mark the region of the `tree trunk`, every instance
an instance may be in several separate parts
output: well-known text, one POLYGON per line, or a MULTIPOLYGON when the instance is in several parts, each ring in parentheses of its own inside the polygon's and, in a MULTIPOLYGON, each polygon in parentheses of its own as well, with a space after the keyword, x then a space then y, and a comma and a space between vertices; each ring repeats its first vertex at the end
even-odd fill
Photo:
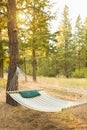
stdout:
POLYGON ((78 69, 80 72, 81 68, 81 60, 80 55, 81 55, 79 50, 78 55, 78 69))
POLYGON ((26 71, 27 73, 26 68, 26 58, 24 56, 24 68, 25 78, 25 82, 27 82, 27 78, 26 71))
MULTIPOLYGON (((16 18, 16 0, 8 0, 7 6, 8 16, 8 32, 9 42, 10 58, 9 69, 8 73, 8 77, 6 91, 11 91, 18 90, 18 75, 16 73, 18 62, 19 56, 18 41, 17 29, 16 18)), ((16 102, 10 97, 8 93, 6 95, 6 103, 8 103, 12 105, 17 105, 17 102, 16 102)))
MULTIPOLYGON (((0 59, 0 77, 3 78, 3 54, 0 59)), ((1 41, 0 46, 0 50, 2 53, 3 49, 3 46, 1 41)), ((1 29, 0 30, 0 40, 2 40, 1 29)))
POLYGON ((36 81, 36 59, 35 50, 33 48, 32 53, 32 55, 33 59, 32 57, 33 61, 32 63, 33 69, 33 81, 36 81))
POLYGON ((0 62, 0 77, 3 78, 3 59, 1 59, 0 62))

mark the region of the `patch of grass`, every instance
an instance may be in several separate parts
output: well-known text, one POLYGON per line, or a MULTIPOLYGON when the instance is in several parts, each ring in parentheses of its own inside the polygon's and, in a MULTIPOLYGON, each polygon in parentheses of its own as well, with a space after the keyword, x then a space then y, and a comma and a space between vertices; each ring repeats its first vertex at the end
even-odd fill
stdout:
MULTIPOLYGON (((87 126, 86 124, 86 120, 83 119, 85 118, 81 118, 81 113, 84 114, 81 112, 82 113, 79 112, 83 110, 79 107, 74 107, 76 108, 71 108, 63 110, 62 111, 58 113, 54 113, 54 115, 52 115, 54 119, 54 116, 56 120, 59 124, 60 129, 63 130, 86 130, 87 126)), ((84 117, 86 117, 86 112, 85 114, 86 109, 84 109, 84 113, 85 113, 84 117)))
POLYGON ((69 96, 71 100, 75 100, 78 99, 83 95, 75 92, 67 92, 66 90, 60 89, 62 90, 52 89, 52 92, 56 93, 57 95, 61 96, 62 99, 63 97, 67 99, 67 96, 69 99, 69 96))
POLYGON ((2 78, 0 78, 0 88, 5 88, 6 84, 6 80, 2 78))
POLYGON ((58 86, 63 87, 64 86, 65 87, 69 87, 82 88, 87 89, 87 79, 85 78, 80 79, 82 78, 67 78, 69 79, 65 78, 54 78, 42 77, 38 77, 38 81, 45 83, 49 85, 49 84, 53 86, 54 84, 54 86, 58 86))
POLYGON ((87 79, 85 78, 79 79, 75 78, 77 79, 73 78, 68 79, 64 78, 59 78, 58 80, 60 85, 63 85, 72 87, 83 88, 87 89, 87 79))

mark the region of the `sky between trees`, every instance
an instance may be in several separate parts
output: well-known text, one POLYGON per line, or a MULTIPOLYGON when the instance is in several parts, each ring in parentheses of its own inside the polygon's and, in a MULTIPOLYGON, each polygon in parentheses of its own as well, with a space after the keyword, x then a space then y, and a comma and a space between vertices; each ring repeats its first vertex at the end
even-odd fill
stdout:
POLYGON ((87 5, 87 0, 49 0, 54 3, 54 5, 52 9, 52 12, 55 12, 56 10, 57 14, 56 19, 52 21, 52 30, 51 28, 52 32, 55 32, 58 28, 58 23, 61 21, 62 17, 62 13, 65 5, 67 5, 69 8, 69 15, 71 19, 73 27, 75 24, 76 20, 79 14, 81 17, 83 21, 87 16, 87 8, 86 3, 87 5))

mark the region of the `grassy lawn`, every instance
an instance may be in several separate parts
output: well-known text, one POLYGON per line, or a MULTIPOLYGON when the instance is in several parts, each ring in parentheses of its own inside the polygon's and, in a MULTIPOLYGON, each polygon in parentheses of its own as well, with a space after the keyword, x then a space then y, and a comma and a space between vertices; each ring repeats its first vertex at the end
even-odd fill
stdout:
POLYGON ((63 86, 67 87, 71 87, 82 88, 87 89, 87 79, 83 78, 82 79, 74 78, 67 78, 69 79, 63 78, 52 78, 44 77, 46 78, 42 77, 38 77, 38 81, 43 82, 49 84, 53 85, 52 86, 54 85, 55 87, 56 85, 62 87, 60 86, 64 87, 63 86))
MULTIPOLYGON (((67 78, 69 79, 65 78, 52 78, 54 77, 51 78, 47 77, 43 77, 39 76, 38 78, 37 76, 37 82, 41 84, 46 85, 49 87, 49 86, 53 86, 49 88, 63 87, 67 87, 71 88, 69 87, 73 88, 71 87, 76 88, 80 88, 87 89, 87 79, 85 78, 80 78, 82 79, 76 78, 67 78)), ((5 87, 6 85, 6 80, 1 78, 0 79, 0 87, 5 87)), ((31 82, 32 81, 32 77, 28 77, 28 81, 31 82)), ((27 83, 25 82, 24 82, 25 84, 27 83)), ((24 81, 24 76, 23 79, 24 81)))
MULTIPOLYGON (((23 77, 22 81, 19 82, 19 86, 22 86, 18 88, 21 90, 22 88, 22 90, 29 89, 42 89, 42 88, 46 90, 51 92, 52 93, 56 96, 58 96, 62 98, 73 100, 76 100, 80 98, 81 96, 82 98, 82 91, 84 94, 83 90, 87 90, 87 79, 83 78, 85 79, 81 78, 83 79, 68 78, 70 79, 62 78, 57 78, 59 77, 55 78, 51 77, 52 78, 46 77, 40 77, 42 76, 37 77, 37 81, 36 83, 32 81, 32 77, 28 76, 30 77, 27 77, 28 81, 26 82, 25 82, 23 77)), ((6 87, 6 80, 4 79, 0 79, 0 85, 1 89, 2 87, 6 87)))

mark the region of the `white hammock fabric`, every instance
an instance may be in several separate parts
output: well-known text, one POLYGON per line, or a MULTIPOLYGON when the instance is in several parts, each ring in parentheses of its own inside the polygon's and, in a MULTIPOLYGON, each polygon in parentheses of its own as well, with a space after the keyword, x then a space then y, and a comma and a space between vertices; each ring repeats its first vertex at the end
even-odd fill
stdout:
POLYGON ((54 97, 46 93, 45 91, 41 90, 39 92, 40 94, 41 95, 33 98, 24 98, 17 92, 12 92, 8 94, 16 101, 20 104, 31 109, 38 110, 38 111, 51 112, 56 112, 61 111, 61 110, 66 108, 75 106, 80 105, 85 103, 87 102, 75 102, 61 99, 57 98, 54 97))

